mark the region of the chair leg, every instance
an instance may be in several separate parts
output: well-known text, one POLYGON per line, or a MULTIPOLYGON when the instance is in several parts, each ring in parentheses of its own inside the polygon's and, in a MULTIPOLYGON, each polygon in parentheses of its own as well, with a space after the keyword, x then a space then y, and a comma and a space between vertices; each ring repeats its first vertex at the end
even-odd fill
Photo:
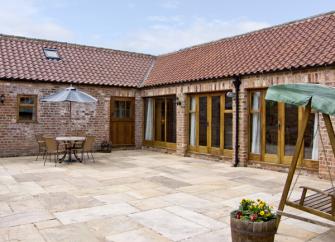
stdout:
POLYGON ((81 160, 84 164, 84 151, 82 151, 81 154, 81 160))
POLYGON ((47 159, 48 154, 46 152, 44 159, 44 167, 47 159))
POLYGON ((59 156, 58 151, 55 155, 55 167, 56 167, 59 160, 59 156))
POLYGON ((37 161, 40 154, 40 150, 39 150, 36 158, 35 161, 37 161))
POLYGON ((91 156, 94 163, 95 163, 95 161, 92 151, 90 152, 91 154, 91 156))

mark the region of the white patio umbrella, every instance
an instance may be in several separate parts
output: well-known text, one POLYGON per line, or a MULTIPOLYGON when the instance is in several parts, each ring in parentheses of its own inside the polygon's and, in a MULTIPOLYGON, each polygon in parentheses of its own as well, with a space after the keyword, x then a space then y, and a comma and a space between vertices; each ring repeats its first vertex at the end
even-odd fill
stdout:
POLYGON ((41 99, 42 102, 69 102, 70 108, 70 130, 71 128, 71 110, 72 102, 83 103, 96 103, 97 99, 90 95, 84 92, 80 91, 75 88, 71 86, 71 87, 66 88, 66 89, 41 99))

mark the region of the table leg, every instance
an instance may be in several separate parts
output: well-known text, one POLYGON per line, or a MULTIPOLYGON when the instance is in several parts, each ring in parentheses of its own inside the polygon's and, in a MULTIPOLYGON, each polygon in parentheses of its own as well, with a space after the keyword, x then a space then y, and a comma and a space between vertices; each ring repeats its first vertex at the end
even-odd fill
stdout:
POLYGON ((64 152, 63 156, 57 160, 59 160, 59 163, 61 163, 65 160, 67 153, 68 152, 64 152))
POLYGON ((71 164, 72 160, 72 147, 70 147, 69 150, 69 161, 71 164))
POLYGON ((75 151, 74 153, 73 153, 77 161, 78 160, 81 164, 82 161, 77 155, 75 151))

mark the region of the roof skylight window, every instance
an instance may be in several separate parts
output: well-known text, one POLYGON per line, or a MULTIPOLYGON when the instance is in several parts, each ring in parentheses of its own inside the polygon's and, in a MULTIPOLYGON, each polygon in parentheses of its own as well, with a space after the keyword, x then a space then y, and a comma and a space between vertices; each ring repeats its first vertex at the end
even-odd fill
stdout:
POLYGON ((60 57, 58 53, 57 49, 47 48, 43 48, 44 53, 47 59, 61 60, 60 59, 60 57))

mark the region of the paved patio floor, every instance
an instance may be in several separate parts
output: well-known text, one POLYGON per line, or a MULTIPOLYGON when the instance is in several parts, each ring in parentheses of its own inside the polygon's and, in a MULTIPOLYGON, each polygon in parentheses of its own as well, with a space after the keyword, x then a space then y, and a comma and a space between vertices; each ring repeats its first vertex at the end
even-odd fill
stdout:
MULTIPOLYGON (((50 162, 44 167, 42 161, 35 161, 35 157, 4 158, 0 159, 0 241, 65 241, 69 242, 86 241, 144 242, 151 241, 197 241, 201 242, 212 241, 230 241, 229 212, 236 208, 241 198, 262 198, 277 207, 286 174, 267 170, 248 168, 233 168, 228 164, 140 150, 134 151, 116 151, 110 154, 96 154, 96 163, 85 163, 61 164, 55 167, 50 162)), ((286 218, 281 224, 275 241, 330 241, 335 238, 334 232, 322 227, 286 218)), ((325 188, 330 186, 329 182, 312 177, 302 176, 297 184, 313 184, 314 187, 325 188)), ((294 191, 292 197, 300 196, 300 191, 294 191)))

